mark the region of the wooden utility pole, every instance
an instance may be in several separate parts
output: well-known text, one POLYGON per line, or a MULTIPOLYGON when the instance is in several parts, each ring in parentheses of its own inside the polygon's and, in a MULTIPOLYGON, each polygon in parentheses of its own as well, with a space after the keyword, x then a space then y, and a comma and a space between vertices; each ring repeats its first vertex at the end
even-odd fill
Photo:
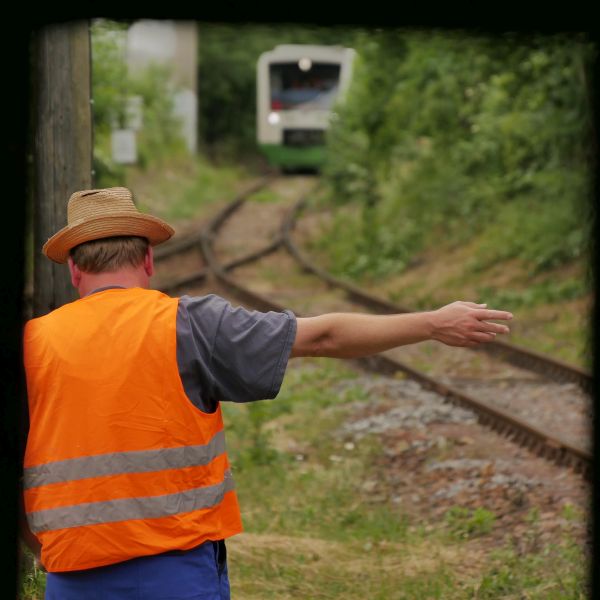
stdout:
POLYGON ((87 21, 47 25, 37 33, 35 44, 36 81, 35 86, 34 207, 34 284, 33 315, 40 316, 76 298, 75 290, 71 285, 67 266, 53 263, 40 252, 48 238, 67 224, 67 202, 71 194, 78 190, 92 188, 92 121, 91 112, 90 29, 87 21))

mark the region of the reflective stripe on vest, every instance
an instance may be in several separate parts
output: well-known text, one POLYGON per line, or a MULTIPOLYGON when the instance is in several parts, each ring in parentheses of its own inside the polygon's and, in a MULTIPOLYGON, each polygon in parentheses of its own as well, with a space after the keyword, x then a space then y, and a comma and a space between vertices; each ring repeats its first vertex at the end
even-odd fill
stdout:
POLYGON ((35 533, 43 531, 76 527, 136 519, 150 519, 186 513, 214 506, 221 502, 225 493, 234 489, 234 485, 230 471, 226 471, 224 480, 219 484, 191 489, 179 493, 153 497, 130 498, 100 502, 79 504, 60 508, 45 510, 29 513, 28 520, 31 530, 35 533))
POLYGON ((24 355, 30 422, 24 465, 24 501, 28 522, 41 543, 41 562, 50 573, 92 568, 176 549, 188 550, 210 539, 223 539, 243 530, 227 456, 220 405, 214 413, 203 413, 195 407, 185 393, 177 365, 176 324, 178 301, 152 289, 107 289, 68 304, 26 324, 24 339, 24 355))
POLYGON ((194 466, 207 464, 215 458, 225 452, 225 439, 223 431, 218 431, 207 445, 187 446, 154 450, 122 452, 57 461, 24 469, 24 488, 29 489, 54 483, 78 480, 87 478, 128 473, 139 473, 194 466))

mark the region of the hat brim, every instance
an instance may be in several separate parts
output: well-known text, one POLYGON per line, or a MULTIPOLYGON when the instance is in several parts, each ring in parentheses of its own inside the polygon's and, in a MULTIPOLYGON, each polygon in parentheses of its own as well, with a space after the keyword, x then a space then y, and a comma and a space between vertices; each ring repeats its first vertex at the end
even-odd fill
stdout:
POLYGON ((55 234, 44 244, 42 251, 48 258, 57 263, 66 263, 71 249, 82 243, 98 239, 119 236, 138 236, 147 238, 152 247, 169 239, 174 234, 174 229, 159 218, 141 213, 128 212, 121 214, 112 214, 108 216, 102 216, 69 225, 60 230, 55 234))

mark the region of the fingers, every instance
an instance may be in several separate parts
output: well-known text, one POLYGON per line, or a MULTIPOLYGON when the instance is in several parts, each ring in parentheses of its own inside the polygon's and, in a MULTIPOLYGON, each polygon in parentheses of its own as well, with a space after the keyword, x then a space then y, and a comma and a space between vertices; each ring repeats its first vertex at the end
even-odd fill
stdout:
POLYGON ((513 314, 509 312, 505 311, 496 310, 488 309, 480 309, 476 311, 475 317, 481 320, 488 320, 492 319, 499 320, 510 320, 513 318, 513 314))
POLYGON ((461 303, 471 308, 486 308, 487 306, 487 304, 479 304, 472 302, 466 301, 464 301, 461 303))
POLYGON ((476 343, 481 343, 490 342, 494 340, 497 334, 490 332, 474 332, 469 335, 469 343, 475 342, 476 343))
POLYGON ((501 324, 492 323, 484 321, 479 321, 479 327, 478 331, 489 332, 501 334, 506 334, 510 332, 510 330, 508 326, 501 324))

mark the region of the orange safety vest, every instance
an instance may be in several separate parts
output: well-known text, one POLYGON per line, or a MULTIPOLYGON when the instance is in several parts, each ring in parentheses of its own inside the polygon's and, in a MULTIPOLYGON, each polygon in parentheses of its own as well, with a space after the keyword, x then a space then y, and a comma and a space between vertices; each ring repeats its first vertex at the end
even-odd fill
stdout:
POLYGON ((24 502, 29 525, 42 544, 41 562, 49 572, 86 569, 171 550, 188 550, 207 540, 220 540, 242 531, 240 513, 227 458, 220 405, 211 415, 198 410, 186 396, 178 369, 176 354, 176 320, 178 301, 152 289, 130 288, 99 291, 25 324, 24 355, 29 406, 30 426, 24 462, 24 502))

